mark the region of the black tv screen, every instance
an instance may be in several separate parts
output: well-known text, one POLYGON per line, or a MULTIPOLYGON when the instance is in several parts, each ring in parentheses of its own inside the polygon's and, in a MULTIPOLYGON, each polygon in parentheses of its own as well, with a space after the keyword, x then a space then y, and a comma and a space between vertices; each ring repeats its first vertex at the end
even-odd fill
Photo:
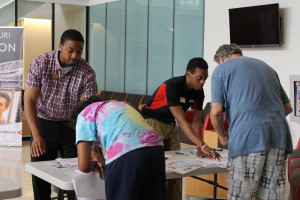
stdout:
POLYGON ((276 47, 280 46, 280 27, 279 8, 279 4, 269 4, 267 5, 263 5, 248 7, 229 9, 230 31, 230 42, 238 45, 241 47, 276 47))

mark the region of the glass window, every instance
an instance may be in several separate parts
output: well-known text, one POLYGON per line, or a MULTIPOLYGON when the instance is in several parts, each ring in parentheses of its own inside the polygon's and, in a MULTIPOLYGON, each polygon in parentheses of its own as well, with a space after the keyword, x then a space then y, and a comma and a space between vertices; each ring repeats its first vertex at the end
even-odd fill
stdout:
POLYGON ((190 59, 194 57, 203 57, 203 47, 204 25, 204 0, 192 0, 194 1, 186 0, 175 0, 175 8, 174 45, 174 67, 173 76, 180 76, 185 74, 187 64, 190 59))
POLYGON ((107 4, 107 15, 106 46, 106 90, 109 91, 124 92, 124 63, 125 41, 125 1, 118 1, 112 2, 107 4))
POLYGON ((89 27, 89 63, 93 68, 95 70, 97 81, 99 91, 100 90, 105 90, 105 40, 106 28, 105 30, 106 24, 106 4, 98 4, 100 5, 90 6, 89 20, 90 18, 89 27))
POLYGON ((0 1, 0 26, 14 26, 15 24, 15 1, 13 0, 8 0, 6 1, 0 1))
POLYGON ((153 0, 149 8, 149 41, 148 46, 149 50, 148 73, 148 83, 147 94, 152 95, 159 85, 163 82, 172 77, 172 62, 173 40, 173 1, 165 1, 153 0))
POLYGON ((51 19, 52 14, 51 5, 50 3, 44 4, 46 3, 40 2, 31 1, 23 0, 18 0, 18 17, 21 18, 30 18, 47 19, 51 19))
POLYGON ((194 57, 203 57, 204 0, 175 0, 171 1, 153 0, 120 0, 104 4, 90 7, 90 21, 89 25, 90 33, 90 42, 89 61, 96 71, 99 89, 110 91, 151 95, 161 83, 174 76, 180 76, 185 74, 186 66, 189 60, 194 57))
POLYGON ((127 1, 126 32, 126 39, 125 76, 125 92, 129 93, 142 94, 146 94, 146 80, 147 58, 147 38, 148 8, 148 0, 131 0, 127 1))

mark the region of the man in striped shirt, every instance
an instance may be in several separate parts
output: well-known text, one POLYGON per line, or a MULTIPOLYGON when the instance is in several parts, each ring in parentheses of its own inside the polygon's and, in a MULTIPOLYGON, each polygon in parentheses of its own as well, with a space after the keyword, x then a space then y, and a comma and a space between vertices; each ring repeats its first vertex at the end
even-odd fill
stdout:
MULTIPOLYGON (((62 35, 60 40, 59 49, 44 53, 36 58, 32 61, 26 81, 26 85, 24 97, 24 102, 25 114, 32 133, 31 152, 31 162, 39 161, 52 160, 57 158, 58 150, 62 158, 68 158, 77 157, 77 150, 75 144, 75 131, 68 126, 68 122, 70 114, 79 101, 84 100, 93 95, 97 95, 97 89, 96 76, 94 71, 91 67, 85 60, 81 58, 84 44, 84 39, 79 31, 71 29, 65 31, 62 35)), ((32 179, 35 200, 46 200, 51 199, 51 185, 43 180, 33 176, 32 179)), ((68 193, 68 199, 75 199, 75 193, 68 193)))

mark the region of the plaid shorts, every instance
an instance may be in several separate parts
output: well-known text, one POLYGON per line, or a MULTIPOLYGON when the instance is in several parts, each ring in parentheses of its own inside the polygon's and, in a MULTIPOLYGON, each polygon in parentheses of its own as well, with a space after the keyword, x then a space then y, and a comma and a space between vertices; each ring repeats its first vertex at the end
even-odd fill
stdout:
POLYGON ((270 148, 272 149, 257 152, 249 154, 245 156, 241 156, 233 158, 229 158, 227 169, 228 171, 228 199, 233 200, 251 200, 257 197, 264 200, 279 200, 284 199, 284 195, 286 175, 286 161, 285 150, 281 149, 276 149, 270 148))

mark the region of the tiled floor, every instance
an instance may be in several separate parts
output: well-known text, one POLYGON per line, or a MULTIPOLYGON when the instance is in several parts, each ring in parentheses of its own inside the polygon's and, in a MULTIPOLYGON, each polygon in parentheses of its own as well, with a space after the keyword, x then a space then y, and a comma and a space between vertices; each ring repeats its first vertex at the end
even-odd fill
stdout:
MULTIPOLYGON (((23 141, 23 146, 21 147, 0 147, 0 175, 9 179, 16 183, 20 184, 22 187, 22 197, 13 199, 11 200, 33 200, 33 196, 31 180, 31 175, 26 171, 25 170, 25 163, 30 162, 29 141, 23 141)), ((286 188, 286 196, 285 200, 289 200, 289 186, 287 183, 286 188)), ((187 197, 187 200, 204 200, 203 198, 195 197, 187 197)), ((55 195, 53 192, 53 196, 55 195)))
POLYGON ((31 181, 31 175, 27 172, 25 170, 25 164, 30 161, 29 146, 29 141, 23 141, 23 146, 21 147, 0 147, 0 175, 9 179, 16 183, 20 184, 22 187, 22 197, 18 198, 15 198, 15 200, 33 200, 33 195, 31 181))

